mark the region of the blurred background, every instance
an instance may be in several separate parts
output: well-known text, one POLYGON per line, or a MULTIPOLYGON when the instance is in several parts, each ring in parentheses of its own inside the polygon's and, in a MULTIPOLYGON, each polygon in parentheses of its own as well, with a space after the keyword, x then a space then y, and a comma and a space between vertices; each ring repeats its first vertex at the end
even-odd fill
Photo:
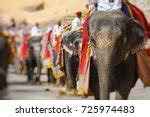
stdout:
MULTIPOLYGON (((26 30, 26 24, 28 24, 27 28, 31 28, 33 26, 37 23, 39 24, 42 31, 43 32, 45 32, 50 25, 54 24, 61 19, 67 19, 74 17, 76 11, 84 11, 87 0, 0 0, 0 24, 4 24, 8 26, 12 27, 17 24, 17 28, 15 30, 15 34, 11 29, 13 28, 9 28, 12 35, 10 36, 11 50, 13 54, 12 55, 13 60, 12 60, 10 65, 9 66, 7 78, 8 86, 5 90, 0 90, 0 99, 55 99, 94 99, 93 96, 85 97, 67 96, 62 92, 60 91, 64 90, 64 86, 58 86, 58 87, 52 84, 51 85, 47 84, 48 77, 47 76, 47 71, 43 69, 42 70, 42 74, 40 80, 42 81, 42 85, 34 85, 31 83, 27 83, 27 77, 24 72, 26 72, 24 70, 20 71, 21 68, 20 63, 20 58, 22 43, 21 39, 25 38, 20 34, 20 29, 25 27, 25 32, 26 30)), ((136 85, 136 86, 132 91, 129 97, 129 99, 150 99, 150 88, 143 88, 143 83, 139 80, 136 85)), ((148 20, 150 23, 150 0, 128 0, 132 3, 136 5, 140 8, 142 9, 148 20)), ((112 93, 110 98, 114 99, 114 93, 112 93)), ((2 61, 1 57, 0 56, 0 61, 2 61)))

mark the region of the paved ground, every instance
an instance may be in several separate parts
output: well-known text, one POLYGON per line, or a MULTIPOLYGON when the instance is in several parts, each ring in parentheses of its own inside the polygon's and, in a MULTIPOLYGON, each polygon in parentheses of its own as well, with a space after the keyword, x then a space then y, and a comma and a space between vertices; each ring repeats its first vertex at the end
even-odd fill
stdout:
MULTIPOLYGON (((27 84, 26 81, 26 76, 22 75, 18 75, 14 73, 9 73, 8 75, 8 79, 9 85, 7 89, 2 91, 0 91, 0 99, 5 99, 26 100, 30 99, 31 100, 53 100, 57 99, 62 100, 81 100, 90 99, 88 100, 94 99, 93 96, 87 98, 77 97, 72 97, 60 95, 60 91, 64 89, 63 87, 58 87, 51 85, 47 85, 44 83, 41 85, 35 85, 27 84), (46 89, 51 89, 48 91, 46 91, 46 89)), ((139 80, 137 83, 135 88, 133 88, 130 94, 129 99, 132 100, 149 100, 150 98, 150 88, 143 88, 142 82, 139 80)), ((42 75, 42 76, 41 80, 44 81, 48 80, 47 79, 46 75, 42 75)), ((114 99, 114 93, 111 93, 111 99, 114 99)))

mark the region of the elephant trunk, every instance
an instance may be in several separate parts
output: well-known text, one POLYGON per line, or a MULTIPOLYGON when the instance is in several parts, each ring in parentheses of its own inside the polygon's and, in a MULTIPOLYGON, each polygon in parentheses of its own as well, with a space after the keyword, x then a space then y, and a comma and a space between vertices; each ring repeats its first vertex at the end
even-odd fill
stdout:
POLYGON ((100 93, 99 93, 100 95, 100 99, 104 100, 109 99, 110 88, 111 82, 114 76, 113 75, 114 67, 113 65, 115 53, 115 39, 112 39, 113 37, 110 38, 108 34, 108 32, 107 34, 105 30, 104 32, 101 32, 100 37, 99 35, 96 41, 96 44, 95 51, 97 63, 99 79, 100 91, 99 89, 100 93))
POLYGON ((110 55, 102 54, 98 52, 96 52, 96 55, 98 59, 97 61, 98 73, 99 77, 100 91, 99 89, 100 93, 99 92, 100 96, 100 99, 104 100, 109 99, 109 94, 111 81, 113 76, 113 72, 112 61, 110 55))

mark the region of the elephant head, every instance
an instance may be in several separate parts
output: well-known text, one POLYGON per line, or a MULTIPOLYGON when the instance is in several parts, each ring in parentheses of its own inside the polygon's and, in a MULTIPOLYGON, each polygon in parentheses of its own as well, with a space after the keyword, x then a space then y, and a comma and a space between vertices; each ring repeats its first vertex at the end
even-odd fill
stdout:
POLYGON ((107 11, 102 12, 98 12, 91 16, 89 23, 89 31, 90 37, 92 41, 94 44, 94 51, 95 51, 99 77, 100 91, 100 99, 109 99, 109 92, 111 84, 111 79, 114 79, 115 75, 114 70, 115 72, 116 67, 124 61, 129 57, 132 50, 139 50, 135 48, 139 48, 142 44, 143 46, 144 38, 144 31, 142 27, 125 16, 120 10, 116 10, 116 11, 107 12, 107 11))
POLYGON ((65 46, 66 47, 65 50, 67 51, 71 51, 69 53, 75 56, 76 56, 80 55, 82 42, 82 33, 81 32, 73 31, 69 31, 71 32, 66 32, 63 37, 62 43, 63 47, 65 46))

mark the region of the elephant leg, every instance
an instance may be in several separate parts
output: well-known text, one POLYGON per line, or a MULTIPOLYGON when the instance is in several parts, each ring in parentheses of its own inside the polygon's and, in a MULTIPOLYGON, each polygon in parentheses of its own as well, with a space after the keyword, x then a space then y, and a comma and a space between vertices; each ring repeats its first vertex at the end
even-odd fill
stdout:
POLYGON ((50 71, 51 73, 50 69, 47 69, 47 75, 48 79, 47 82, 50 83, 51 81, 51 75, 50 71))
POLYGON ((36 82, 40 82, 41 69, 42 67, 41 61, 40 52, 36 52, 38 53, 35 59, 36 59, 37 66, 36 79, 35 78, 36 82))
POLYGON ((100 95, 99 86, 99 82, 96 82, 94 86, 94 92, 93 90, 94 96, 95 101, 96 100, 100 100, 100 95))
POLYGON ((116 99, 119 100, 127 100, 128 98, 128 96, 130 92, 131 88, 128 83, 128 81, 126 82, 121 83, 121 87, 118 88, 116 92, 116 99))
POLYGON ((67 52, 65 52, 65 63, 66 73, 66 77, 67 89, 70 90, 74 90, 75 88, 75 86, 72 73, 71 60, 71 58, 67 52))
POLYGON ((121 100, 127 100, 132 87, 134 87, 132 86, 136 83, 135 81, 137 80, 136 73, 136 60, 134 55, 133 55, 124 62, 121 67, 122 68, 121 71, 122 69, 122 74, 120 74, 119 79, 120 77, 118 84, 119 82, 119 84, 116 91, 116 99, 121 100))
POLYGON ((99 89, 100 89, 99 84, 98 73, 96 64, 94 60, 93 59, 92 57, 90 64, 91 64, 90 67, 90 73, 89 86, 90 92, 91 90, 94 95, 95 100, 100 100, 100 96, 99 89))
POLYGON ((27 59, 26 63, 27 73, 28 82, 32 80, 33 76, 34 69, 31 65, 31 64, 27 59))

